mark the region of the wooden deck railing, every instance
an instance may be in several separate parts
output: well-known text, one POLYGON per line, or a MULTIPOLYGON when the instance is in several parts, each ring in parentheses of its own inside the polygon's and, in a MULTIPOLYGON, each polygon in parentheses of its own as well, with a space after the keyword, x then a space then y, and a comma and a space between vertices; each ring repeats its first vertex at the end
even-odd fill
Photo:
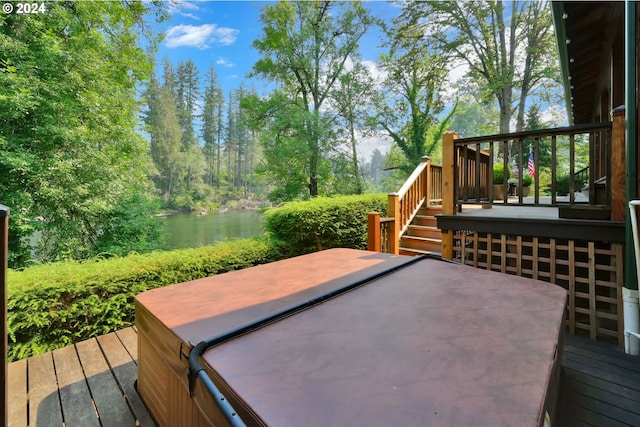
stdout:
POLYGON ((368 226, 368 250, 399 254, 399 240, 422 205, 442 201, 442 185, 443 179, 442 166, 432 165, 429 157, 425 156, 398 192, 388 194, 388 217, 381 219, 379 214, 375 212, 369 213, 368 226))
POLYGON ((522 205, 549 205, 556 206, 564 201, 570 204, 611 205, 612 151, 612 122, 593 124, 460 139, 453 138, 453 177, 455 181, 453 187, 455 204, 473 204, 501 202, 522 205), (588 186, 589 194, 585 201, 580 203, 575 194, 581 190, 580 181, 587 173, 589 178, 584 184, 588 186), (494 182, 494 159, 499 159, 505 172, 501 182, 494 182), (568 179, 568 196, 566 201, 558 198, 558 192, 562 178, 568 179), (525 178, 527 174, 534 175, 529 197, 525 200, 524 192, 525 178), (508 181, 516 190, 518 201, 509 200, 508 181), (605 196, 596 193, 596 182, 606 184, 605 196), (528 171, 528 159, 533 154, 533 174, 528 171), (584 153, 582 162, 578 162, 577 154, 580 150, 584 153), (544 164, 539 161, 541 153, 545 153, 544 164), (545 188, 541 186, 540 176, 544 176, 545 188), (496 197, 499 189, 500 185, 504 190, 496 197))

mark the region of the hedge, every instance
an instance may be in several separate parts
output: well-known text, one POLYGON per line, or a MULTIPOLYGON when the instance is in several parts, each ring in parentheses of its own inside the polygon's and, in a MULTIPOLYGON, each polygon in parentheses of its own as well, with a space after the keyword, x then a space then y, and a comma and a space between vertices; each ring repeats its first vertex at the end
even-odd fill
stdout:
POLYGON ((383 194, 371 194, 367 195, 330 197, 318 197, 307 201, 291 202, 279 207, 265 210, 265 228, 270 235, 284 246, 289 249, 289 255, 297 255, 335 247, 346 247, 358 249, 366 249, 367 241, 367 213, 375 210, 385 217, 387 210, 387 196, 383 194))
POLYGON ((200 248, 160 252, 96 261, 52 263, 28 268, 21 271, 8 271, 8 305, 9 359, 14 360, 38 354, 132 325, 134 318, 134 296, 147 290, 265 263, 281 258, 277 245, 264 239, 243 239, 200 248))
POLYGON ((264 238, 235 240, 201 248, 159 252, 93 261, 51 263, 8 273, 8 319, 10 360, 25 358, 132 325, 134 318, 134 296, 147 290, 240 269, 318 250, 335 247, 366 248, 367 232, 367 213, 375 210, 386 216, 386 194, 360 196, 322 197, 303 202, 294 202, 265 211, 265 227, 270 237, 264 238))

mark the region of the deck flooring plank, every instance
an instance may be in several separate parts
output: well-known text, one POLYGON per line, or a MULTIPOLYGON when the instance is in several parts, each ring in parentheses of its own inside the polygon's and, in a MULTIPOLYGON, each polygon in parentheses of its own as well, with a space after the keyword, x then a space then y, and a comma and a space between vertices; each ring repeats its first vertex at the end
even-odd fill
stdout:
POLYGON ((625 358, 623 353, 600 354, 594 353, 588 349, 569 346, 565 346, 565 354, 570 354, 591 359, 593 364, 599 364, 604 367, 612 367, 615 369, 622 369, 627 370, 632 373, 640 374, 640 363, 636 360, 625 358))
POLYGON ((111 426, 135 426, 135 419, 125 399, 125 397, 118 385, 100 348, 96 339, 91 339, 83 342, 76 345, 79 357, 85 373, 88 384, 91 391, 101 424, 106 427, 111 426))
POLYGON ((622 397, 633 401, 640 402, 640 392, 636 390, 614 383, 608 380, 604 380, 596 376, 572 369, 567 366, 563 366, 563 381, 572 380, 579 381, 593 387, 604 390, 613 395, 622 397))
POLYGON ((137 365, 137 332, 133 328, 129 327, 121 330, 116 331, 116 334, 125 347, 127 351, 137 365))
POLYGON ((8 364, 8 382, 7 386, 8 390, 8 426, 24 426, 28 425, 28 408, 27 403, 28 399, 27 390, 27 359, 23 359, 8 364))
POLYGON ((597 390, 577 383, 567 384, 567 397, 569 401, 589 409, 589 411, 602 415, 627 425, 632 425, 640 420, 640 415, 635 410, 621 407, 627 403, 623 401, 619 403, 603 395, 602 389, 599 394, 597 390))
POLYGON ((84 373, 74 345, 54 350, 52 353, 58 380, 58 385, 62 407, 63 418, 66 426, 94 426, 99 427, 100 424, 98 418, 84 373))
POLYGON ((587 407, 595 411, 606 415, 619 421, 632 424, 634 422, 640 420, 640 407, 636 401, 619 396, 614 395, 606 391, 589 385, 576 380, 572 381, 566 381, 566 389, 570 400, 587 407))
POLYGON ((137 367, 133 359, 115 333, 112 333, 98 337, 98 341, 120 387, 124 393, 136 418, 143 427, 155 425, 151 417, 134 387, 134 382, 137 377, 137 367))
POLYGON ((640 391, 640 374, 615 367, 607 366, 603 363, 594 363, 593 360, 576 354, 567 354, 563 356, 563 364, 568 367, 581 371, 589 371, 590 375, 610 382, 616 384, 621 385, 633 390, 640 391))
POLYGON ((628 427, 633 425, 623 423, 598 413, 591 411, 590 409, 578 404, 573 404, 573 406, 570 417, 564 419, 564 423, 559 423, 560 426, 565 427, 587 426, 594 427, 628 427))
POLYGON ((574 336, 567 334, 564 345, 565 352, 574 353, 581 353, 597 359, 605 361, 610 364, 622 367, 633 371, 640 372, 640 361, 638 356, 632 356, 624 353, 623 349, 617 347, 609 343, 605 343, 596 341, 592 341, 584 337, 578 336, 574 336))
POLYGON ((48 352, 28 359, 28 381, 29 403, 29 425, 50 426, 63 426, 63 421, 57 382, 52 353, 48 352))
POLYGON ((590 383, 588 374, 575 375, 573 376, 569 375, 564 376, 565 385, 572 394, 578 394, 602 401, 625 410, 640 417, 640 401, 616 394, 614 390, 608 389, 604 389, 590 383))

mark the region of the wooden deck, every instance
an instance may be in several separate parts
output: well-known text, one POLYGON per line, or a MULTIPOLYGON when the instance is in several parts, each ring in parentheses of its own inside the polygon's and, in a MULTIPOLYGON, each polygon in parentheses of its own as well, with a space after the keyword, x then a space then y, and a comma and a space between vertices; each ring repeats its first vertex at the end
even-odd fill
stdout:
POLYGON ((592 341, 586 338, 566 334, 562 364, 560 419, 558 426, 589 426, 616 427, 623 426, 640 426, 640 357, 627 355, 618 347, 592 341))
MULTIPOLYGON (((123 426, 153 426, 154 424, 134 388, 136 376, 137 335, 133 327, 24 360, 9 364, 9 426, 123 426)), ((625 355, 622 350, 613 345, 596 342, 566 334, 564 346, 560 409, 558 426, 565 427, 600 426, 601 427, 640 426, 640 357, 625 355)))
POLYGON ((50 352, 9 364, 8 378, 9 382, 9 426, 23 427, 28 426, 101 426, 105 427, 155 426, 134 387, 134 382, 137 376, 137 334, 135 328, 128 328, 50 352))

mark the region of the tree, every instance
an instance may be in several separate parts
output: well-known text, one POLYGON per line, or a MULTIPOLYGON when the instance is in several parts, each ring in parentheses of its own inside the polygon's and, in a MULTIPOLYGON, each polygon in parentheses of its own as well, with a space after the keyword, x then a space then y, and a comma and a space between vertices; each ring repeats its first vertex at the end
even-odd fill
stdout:
POLYGON ((263 139, 264 154, 267 160, 270 176, 285 185, 279 187, 277 197, 291 198, 303 195, 300 191, 306 186, 308 196, 318 196, 323 174, 331 173, 324 159, 331 142, 327 137, 333 123, 323 113, 331 92, 340 78, 345 72, 345 64, 350 56, 357 50, 359 41, 374 21, 360 2, 337 2, 325 1, 303 2, 283 2, 263 7, 261 19, 264 26, 262 37, 254 41, 254 47, 263 55, 254 66, 253 75, 277 83, 278 87, 265 99, 252 98, 246 105, 251 107, 253 117, 268 128, 267 139, 263 139))
POLYGON ((485 135, 489 135, 498 133, 498 112, 493 108, 481 105, 472 95, 462 93, 458 99, 458 105, 455 113, 452 117, 448 127, 449 129, 457 132, 459 138, 464 138, 485 135))
POLYGON ((182 137, 183 151, 187 152, 192 150, 197 143, 194 130, 193 122, 195 118, 195 112, 196 104, 199 98, 199 73, 195 64, 190 58, 185 62, 181 61, 178 65, 174 80, 176 105, 178 110, 179 121, 182 133, 182 137))
POLYGON ((388 39, 389 53, 381 56, 381 63, 388 75, 383 85, 386 96, 379 96, 377 115, 374 123, 386 132, 404 155, 405 159, 398 167, 407 175, 412 171, 425 155, 431 155, 441 140, 441 136, 455 108, 442 121, 437 116, 445 109, 441 94, 445 85, 447 74, 447 61, 440 51, 439 45, 433 38, 423 38, 422 22, 411 15, 404 15, 394 21, 394 26, 385 28, 388 39))
MULTIPOLYGON (((212 65, 206 75, 206 81, 207 85, 204 92, 204 105, 201 118, 203 122, 202 131, 202 137, 204 141, 204 150, 207 166, 207 180, 209 185, 213 186, 215 171, 215 161, 218 157, 219 153, 217 153, 218 146, 219 124, 218 117, 223 106, 224 101, 221 95, 221 89, 217 82, 217 75, 212 65)), ((219 176, 216 181, 219 185, 219 176)))
MULTIPOLYGON (((148 110, 145 117, 146 128, 150 136, 150 148, 151 156, 159 175, 156 180, 156 185, 165 203, 169 202, 174 195, 176 184, 182 177, 184 167, 181 152, 181 132, 175 100, 167 85, 160 86, 154 76, 152 75, 145 94, 148 105, 148 110)), ((165 61, 165 72, 167 63, 165 61)))
POLYGON ((0 15, 0 152, 0 200, 12 208, 10 254, 12 267, 24 265, 32 254, 29 239, 34 231, 40 231, 36 255, 40 261, 68 258, 82 258, 93 254, 115 210, 125 202, 125 195, 137 188, 145 192, 148 152, 146 141, 136 132, 138 105, 136 98, 136 87, 150 71, 150 64, 139 42, 143 20, 152 4, 139 2, 51 2, 46 4, 47 13, 36 15, 0 15))
POLYGON ((558 81, 559 70, 554 56, 555 52, 550 8, 547 2, 529 1, 486 1, 450 2, 430 1, 425 3, 409 3, 405 12, 413 20, 429 27, 424 31, 425 37, 435 38, 452 57, 462 61, 469 69, 468 74, 485 98, 494 97, 499 107, 500 115, 500 133, 509 133, 514 110, 516 114, 516 132, 523 129, 527 100, 537 89, 558 81))
POLYGON ((366 124, 369 112, 372 108, 372 101, 375 96, 375 83, 367 68, 360 63, 358 57, 352 57, 353 66, 339 79, 335 88, 331 94, 331 104, 336 109, 343 124, 344 130, 350 151, 350 171, 348 175, 352 184, 354 193, 361 195, 364 191, 362 176, 358 162, 357 141, 358 143, 357 132, 363 133, 367 129, 366 124))

